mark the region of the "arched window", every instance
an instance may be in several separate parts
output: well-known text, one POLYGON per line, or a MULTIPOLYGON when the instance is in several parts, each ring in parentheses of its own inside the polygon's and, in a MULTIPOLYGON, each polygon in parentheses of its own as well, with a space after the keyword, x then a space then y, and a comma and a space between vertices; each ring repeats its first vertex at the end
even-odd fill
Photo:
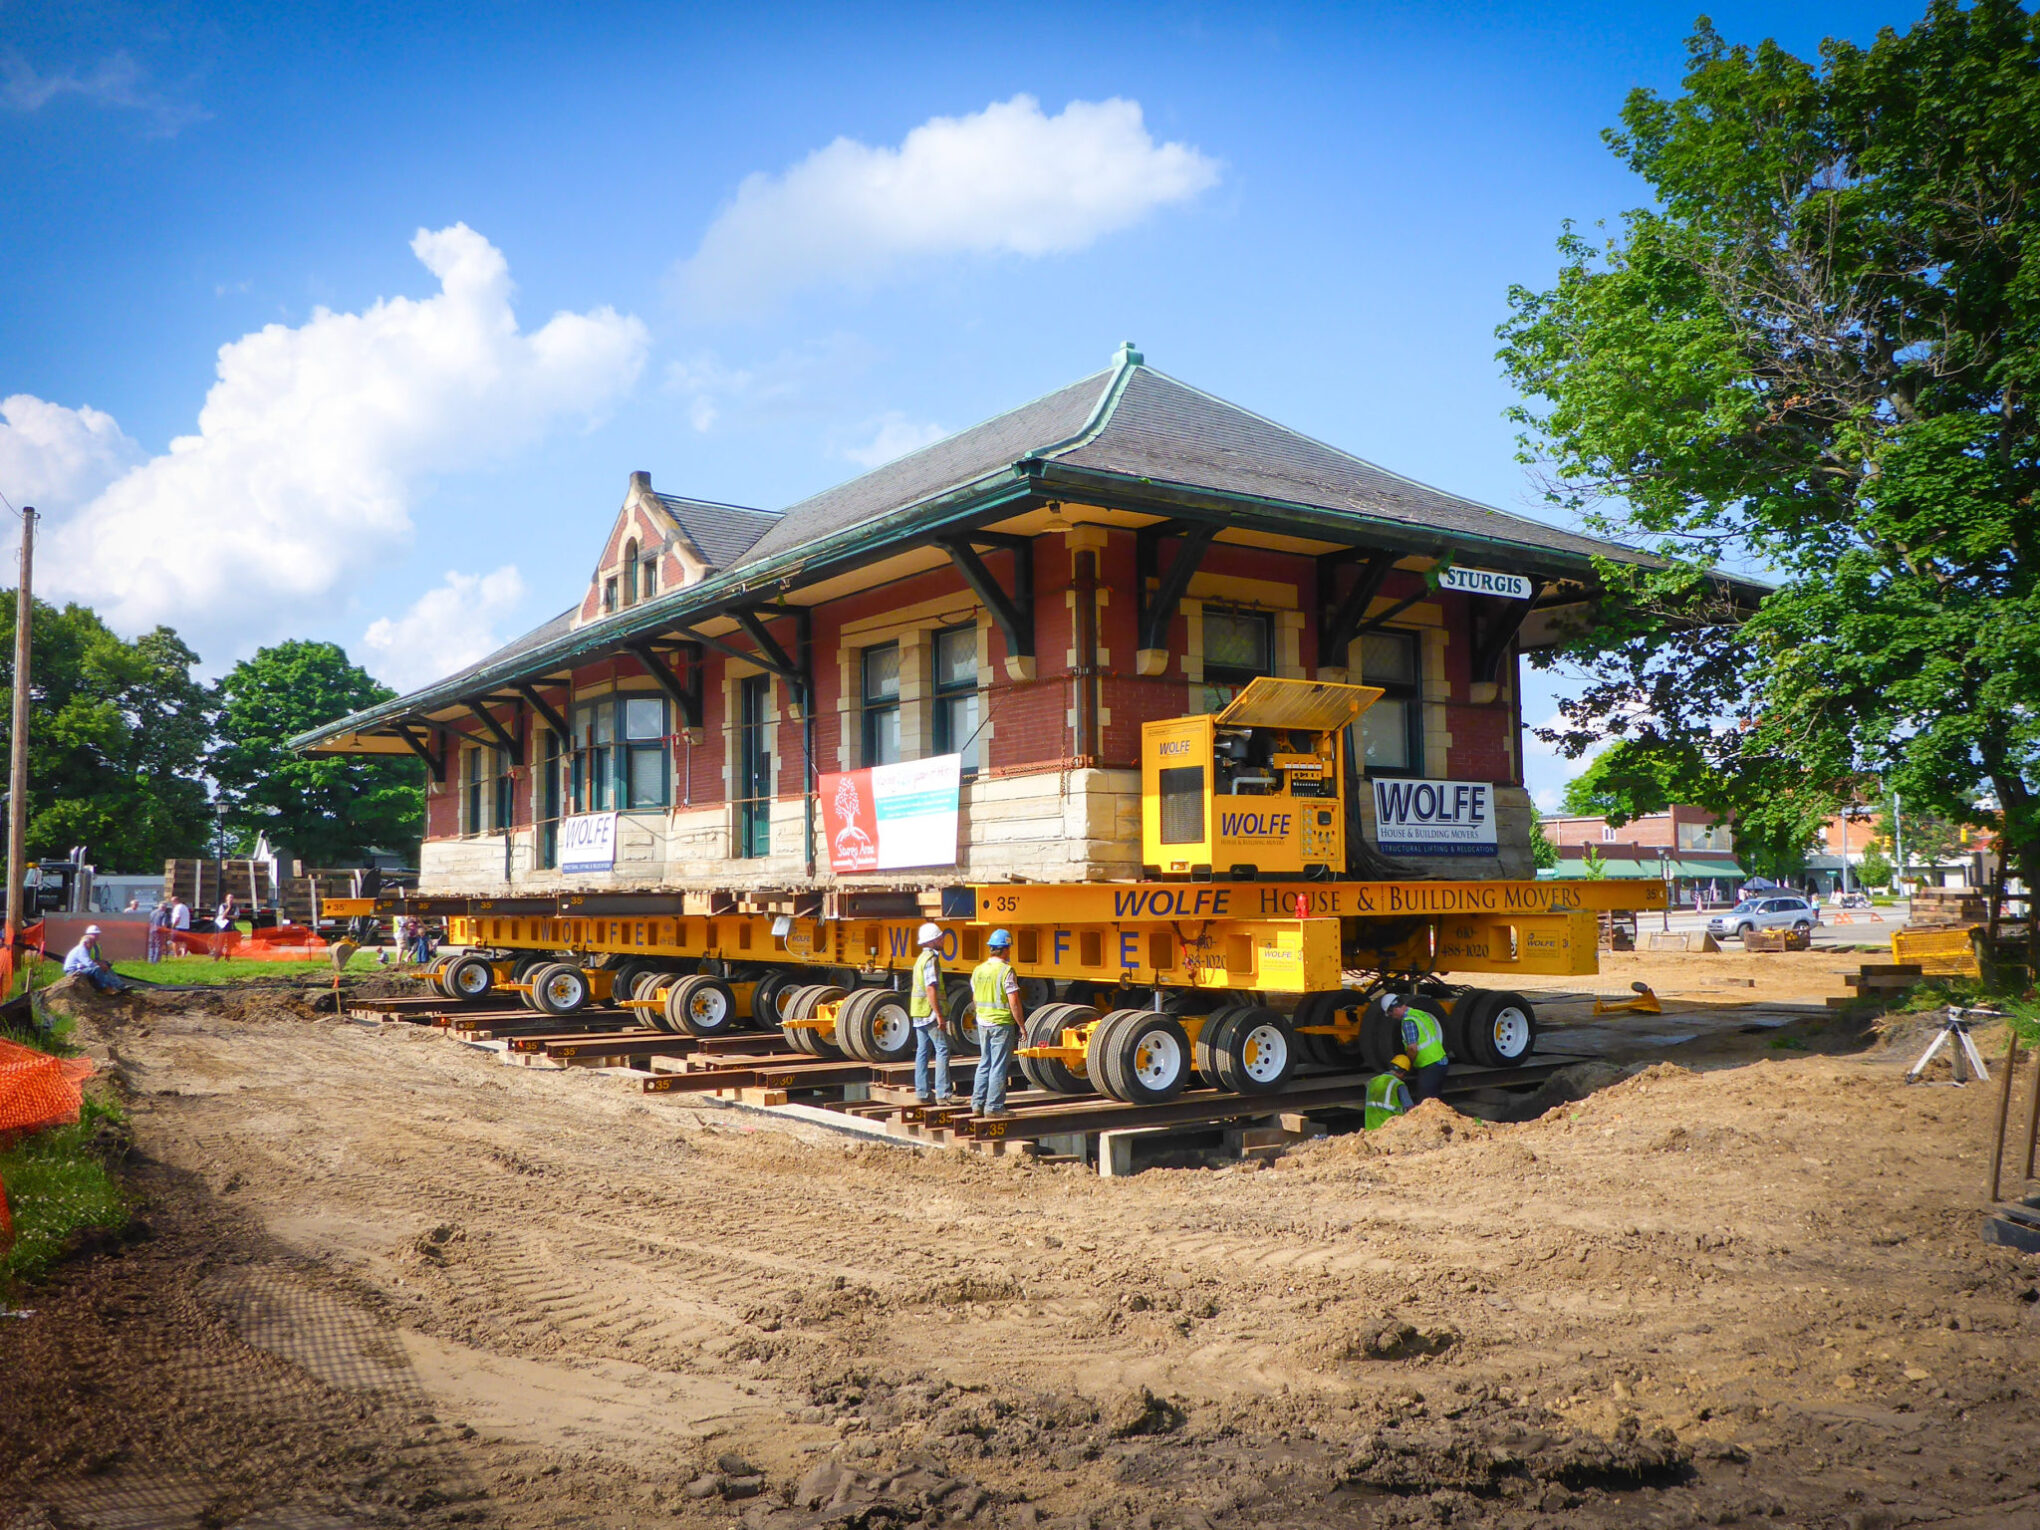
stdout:
POLYGON ((626 542, 623 558, 623 604, 627 607, 634 605, 638 599, 639 582, 638 541, 634 537, 626 542))

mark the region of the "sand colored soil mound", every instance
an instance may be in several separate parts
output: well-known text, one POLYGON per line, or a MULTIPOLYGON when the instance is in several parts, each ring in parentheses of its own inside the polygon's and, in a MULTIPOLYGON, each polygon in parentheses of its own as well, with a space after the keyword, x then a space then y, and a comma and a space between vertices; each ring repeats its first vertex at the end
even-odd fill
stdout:
POLYGON ((1990 1092, 1903 1086, 1904 1049, 1778 1050, 1768 1029, 1694 1067, 1613 1055, 1553 1080, 1531 1120, 1479 1121, 1430 1103, 1375 1134, 1328 1137, 1261 1164, 1100 1179, 1085 1170, 861 1144, 584 1073, 520 1070, 422 1029, 340 1021, 288 993, 72 1000, 133 1092, 138 1186, 153 1238, 69 1269, 1 1330, 0 1422, 0 1500, 55 1523, 262 1525, 706 1525, 1485 1526, 2040 1524, 2040 1473, 2013 1445, 2040 1433, 2036 1267, 1975 1237, 1990 1092))

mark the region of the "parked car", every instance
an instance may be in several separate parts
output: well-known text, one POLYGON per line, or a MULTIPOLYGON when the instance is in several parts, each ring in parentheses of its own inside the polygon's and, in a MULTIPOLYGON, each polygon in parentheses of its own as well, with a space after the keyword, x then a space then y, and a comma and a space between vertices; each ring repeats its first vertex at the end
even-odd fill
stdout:
POLYGON ((1772 894, 1743 900, 1727 913, 1710 919, 1708 932, 1717 938, 1728 937, 1740 938, 1753 930, 1802 929, 1808 931, 1821 922, 1818 911, 1804 896, 1772 894))

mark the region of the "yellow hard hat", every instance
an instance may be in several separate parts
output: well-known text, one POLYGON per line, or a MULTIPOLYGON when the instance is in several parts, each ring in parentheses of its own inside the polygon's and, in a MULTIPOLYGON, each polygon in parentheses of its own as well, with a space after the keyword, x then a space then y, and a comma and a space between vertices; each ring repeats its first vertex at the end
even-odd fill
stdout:
POLYGON ((1393 1071, 1406 1073, 1411 1071, 1412 1065, 1407 1055, 1398 1053, 1391 1061, 1390 1066, 1393 1071))

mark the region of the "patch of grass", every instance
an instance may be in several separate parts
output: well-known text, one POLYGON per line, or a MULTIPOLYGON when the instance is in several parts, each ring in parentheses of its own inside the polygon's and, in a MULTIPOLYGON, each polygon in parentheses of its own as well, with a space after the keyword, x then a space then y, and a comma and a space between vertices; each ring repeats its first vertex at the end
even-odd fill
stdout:
MULTIPOLYGON (((320 977, 331 979, 333 968, 328 960, 287 962, 232 958, 216 961, 204 956, 181 956, 150 964, 145 960, 115 962, 115 971, 123 976, 161 984, 225 984, 252 980, 285 978, 297 980, 320 977)), ((346 972, 358 975, 378 971, 373 951, 357 951, 346 972)))
POLYGON ((0 1182, 4 1182, 15 1233, 14 1243, 0 1263, 0 1286, 10 1286, 39 1277, 61 1258, 76 1235, 91 1228, 119 1232, 129 1221, 128 1200, 108 1158, 105 1143, 121 1138, 126 1116, 117 1105, 87 1097, 78 1123, 42 1130, 0 1151, 0 1182))

